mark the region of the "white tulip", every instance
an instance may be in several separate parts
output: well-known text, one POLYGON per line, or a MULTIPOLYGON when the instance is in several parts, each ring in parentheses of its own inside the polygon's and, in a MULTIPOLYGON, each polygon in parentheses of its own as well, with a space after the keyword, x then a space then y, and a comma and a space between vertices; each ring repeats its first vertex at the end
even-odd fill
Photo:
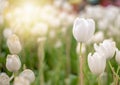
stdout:
POLYGON ((5 73, 1 73, 0 76, 0 85, 10 85, 10 80, 9 76, 5 73))
POLYGON ((60 8, 62 5, 63 1, 61 0, 54 0, 54 2, 53 2, 56 7, 60 8))
POLYGON ((119 8, 118 8, 114 6, 109 6, 106 8, 105 15, 104 13, 105 18, 109 20, 109 22, 114 20, 116 17, 117 14, 118 16, 119 12, 119 8))
POLYGON ((48 25, 44 23, 37 23, 33 28, 31 31, 32 34, 36 35, 45 36, 47 34, 48 30, 48 25))
POLYGON ((120 15, 118 15, 115 21, 115 26, 120 29, 120 15))
POLYGON ((76 16, 72 14, 71 15, 69 14, 67 18, 68 23, 71 25, 73 23, 76 16))
POLYGON ((11 29, 10 28, 6 28, 5 30, 4 28, 3 35, 7 40, 9 36, 10 37, 13 33, 11 29))
POLYGON ((117 48, 116 53, 115 59, 119 65, 120 63, 120 52, 117 48))
POLYGON ((43 42, 47 41, 46 40, 46 37, 39 37, 37 40, 38 43, 43 42))
POLYGON ((67 2, 64 2, 62 8, 67 11, 71 11, 73 9, 71 5, 67 2))
POLYGON ((35 76, 32 70, 28 69, 24 70, 22 73, 21 72, 19 76, 24 78, 28 80, 30 83, 34 82, 35 78, 35 76))
POLYGON ((19 58, 19 56, 15 55, 7 55, 6 64, 6 68, 11 72, 15 72, 19 70, 21 66, 21 62, 19 58))
POLYGON ((14 34, 10 36, 7 40, 7 45, 10 51, 10 53, 14 54, 18 54, 22 49, 21 44, 18 37, 14 34))
POLYGON ((102 30, 106 30, 108 27, 110 23, 108 19, 100 19, 98 22, 98 29, 102 30))
POLYGON ((80 18, 76 18, 74 22, 73 29, 73 35, 78 42, 85 42, 89 40, 93 35, 95 31, 95 23, 93 19, 88 19, 80 18))
POLYGON ((3 13, 4 9, 8 6, 9 2, 8 4, 8 0, 0 0, 0 14, 3 13))
POLYGON ((49 19, 49 23, 51 27, 56 28, 60 27, 61 23, 60 19, 57 17, 52 17, 49 19))
POLYGON ((50 30, 49 32, 49 36, 51 39, 55 38, 56 34, 56 31, 54 30, 50 30))
POLYGON ((92 56, 91 53, 89 53, 88 58, 88 65, 92 73, 96 75, 99 75, 104 72, 106 65, 106 59, 98 53, 96 51, 92 56))
POLYGON ((26 79, 23 77, 16 77, 14 81, 14 84, 12 85, 30 85, 30 82, 26 79))
POLYGON ((93 39, 93 41, 97 43, 103 41, 104 37, 104 33, 101 31, 100 31, 96 33, 95 34, 92 39, 93 39))
POLYGON ((90 44, 94 43, 98 43, 103 41, 104 39, 104 33, 101 31, 97 32, 96 32, 91 39, 88 40, 86 44, 90 45, 90 44))
POLYGON ((105 57, 106 59, 110 59, 114 56, 116 47, 115 44, 115 42, 111 40, 104 40, 103 43, 100 43, 99 46, 96 44, 94 44, 94 48, 96 52, 97 52, 101 55, 105 57))
POLYGON ((107 32, 108 36, 113 36, 111 37, 115 36, 119 36, 120 34, 119 30, 120 32, 120 29, 119 29, 112 25, 109 25, 109 29, 108 30, 107 29, 108 33, 107 32))

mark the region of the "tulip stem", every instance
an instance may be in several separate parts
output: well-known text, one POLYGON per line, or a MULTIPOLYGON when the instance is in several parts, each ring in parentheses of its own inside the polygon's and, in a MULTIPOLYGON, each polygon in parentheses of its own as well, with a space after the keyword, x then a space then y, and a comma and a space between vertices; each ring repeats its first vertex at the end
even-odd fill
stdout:
POLYGON ((98 81, 98 85, 101 85, 101 79, 99 75, 97 81, 98 81))
POLYGON ((38 41, 38 52, 39 66, 39 71, 40 81, 40 85, 44 85, 44 45, 45 41, 44 43, 45 40, 40 39, 42 40, 38 41))
POLYGON ((110 68, 114 75, 115 74, 116 74, 112 65, 110 61, 108 61, 110 68))
POLYGON ((118 85, 118 80, 120 80, 120 78, 118 74, 120 68, 118 67, 117 71, 116 73, 110 61, 108 61, 111 71, 112 70, 114 77, 115 75, 114 79, 115 85, 118 85))
POLYGON ((120 67, 118 66, 116 74, 117 74, 115 80, 116 85, 118 84, 119 77, 118 72, 119 74, 120 67))
POLYGON ((84 77, 83 72, 83 63, 82 50, 82 43, 80 43, 80 49, 79 62, 79 84, 77 85, 84 85, 84 80, 83 75, 84 77))
POLYGON ((119 65, 117 69, 117 75, 119 73, 120 67, 119 65))
POLYGON ((12 77, 11 75, 10 80, 11 82, 15 76, 13 71, 12 77))

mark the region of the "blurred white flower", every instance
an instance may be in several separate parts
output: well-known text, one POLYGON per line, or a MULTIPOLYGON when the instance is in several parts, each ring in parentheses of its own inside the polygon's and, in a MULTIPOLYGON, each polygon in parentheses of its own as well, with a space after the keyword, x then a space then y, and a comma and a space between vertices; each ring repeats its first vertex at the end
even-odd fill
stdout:
POLYGON ((0 85, 10 85, 10 80, 9 76, 5 73, 0 73, 0 85))
POLYGON ((62 45, 62 41, 61 40, 57 40, 57 41, 54 46, 56 48, 60 48, 62 45))
POLYGON ((13 34, 13 33, 11 29, 9 28, 5 28, 3 31, 3 35, 7 40, 8 38, 9 37, 13 34))
POLYGON ((66 11, 72 11, 73 8, 72 7, 68 2, 64 2, 62 6, 62 8, 66 11))
POLYGON ((64 27, 61 28, 61 30, 62 34, 66 34, 67 32, 67 30, 68 28, 64 26, 64 27))
POLYGON ((49 23, 51 27, 56 28, 60 27, 61 23, 60 19, 57 17, 52 17, 49 19, 49 23))
POLYGON ((7 55, 6 64, 6 68, 11 72, 16 72, 20 69, 21 65, 21 60, 20 62, 19 56, 15 55, 7 55))
POLYGON ((33 71, 29 69, 25 69, 22 73, 21 72, 19 76, 24 78, 28 80, 29 80, 30 83, 33 83, 35 79, 35 76, 33 71))
POLYGON ((120 63, 120 52, 117 48, 116 50, 116 54, 115 59, 116 60, 119 65, 120 63))
POLYGON ((88 65, 92 73, 96 75, 99 75, 104 72, 106 65, 106 59, 98 53, 96 51, 92 56, 91 53, 89 53, 88 58, 88 65))
POLYGON ((48 29, 48 25, 44 23, 37 23, 33 28, 31 31, 32 34, 36 35, 45 36, 47 33, 48 29))
POLYGON ((90 19, 78 18, 76 18, 74 22, 73 29, 73 35, 75 39, 79 42, 85 42, 89 40, 93 35, 95 31, 95 24, 94 20, 90 19))
POLYGON ((21 53, 20 52, 22 49, 21 44, 18 37, 14 34, 10 36, 7 40, 7 45, 9 49, 10 53, 15 54, 21 53))
POLYGON ((90 5, 86 6, 86 10, 85 8, 87 17, 97 19, 97 20, 102 18, 104 13, 104 11, 103 7, 98 5, 96 6, 88 6, 90 5))
POLYGON ((86 44, 89 45, 93 43, 98 43, 103 41, 104 39, 104 33, 101 31, 99 31, 95 33, 92 38, 88 40, 86 44))
POLYGON ((12 85, 30 85, 30 82, 26 79, 23 77, 19 77, 21 76, 17 77, 16 77, 14 81, 14 84, 12 85))
POLYGON ((46 37, 39 37, 37 40, 37 42, 42 42, 46 41, 46 37))
POLYGON ((113 21, 119 13, 119 8, 118 8, 114 6, 108 6, 106 9, 105 13, 104 18, 108 19, 109 21, 113 21))
POLYGON ((7 0, 0 0, 0 12, 1 14, 4 10, 6 6, 7 7, 9 3, 8 2, 7 0))
POLYGON ((54 2, 53 2, 55 7, 59 7, 58 8, 62 7, 63 1, 64 0, 54 0, 54 2))
POLYGON ((93 39, 92 37, 93 42, 97 43, 103 41, 104 39, 104 33, 101 31, 97 32, 96 32, 93 37, 93 39))
POLYGON ((49 32, 49 36, 50 38, 54 38, 56 35, 56 34, 55 30, 50 30, 49 32))
POLYGON ((67 17, 67 21, 69 24, 70 25, 73 23, 76 16, 72 14, 69 14, 67 17))
POLYGON ((68 16, 69 16, 67 12, 64 11, 60 13, 58 17, 59 17, 59 21, 60 20, 62 25, 68 25, 69 24, 68 21, 68 16))
MULTIPOLYGON (((12 20, 13 16, 12 13, 8 12, 5 16, 5 19, 9 21, 12 20)), ((12 23, 11 21, 10 23, 12 23)))
POLYGON ((119 36, 120 34, 120 29, 119 29, 112 25, 109 25, 109 29, 107 31, 109 36, 113 37, 114 36, 119 36))
POLYGON ((120 16, 119 14, 115 20, 115 26, 120 29, 120 16))
POLYGON ((59 16, 60 20, 63 22, 66 18, 68 15, 68 13, 64 11, 60 13, 59 16))
POLYGON ((4 22, 4 19, 2 15, 0 13, 0 24, 1 26, 4 22))
POLYGON ((110 24, 108 20, 109 19, 100 19, 97 24, 98 24, 98 29, 103 30, 109 29, 108 28, 109 24, 110 24))
POLYGON ((111 40, 104 40, 103 43, 100 43, 99 46, 96 44, 94 44, 94 48, 96 52, 97 52, 101 55, 105 57, 106 59, 110 59, 114 56, 116 48, 115 42, 111 40))

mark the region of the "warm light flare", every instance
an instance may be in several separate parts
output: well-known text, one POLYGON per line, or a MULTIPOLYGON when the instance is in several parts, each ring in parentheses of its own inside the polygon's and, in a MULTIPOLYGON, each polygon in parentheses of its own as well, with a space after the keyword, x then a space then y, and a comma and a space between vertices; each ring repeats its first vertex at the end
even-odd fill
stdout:
POLYGON ((28 3, 24 5, 23 8, 24 13, 28 14, 28 15, 32 13, 34 13, 34 11, 36 8, 33 4, 29 3, 28 3))

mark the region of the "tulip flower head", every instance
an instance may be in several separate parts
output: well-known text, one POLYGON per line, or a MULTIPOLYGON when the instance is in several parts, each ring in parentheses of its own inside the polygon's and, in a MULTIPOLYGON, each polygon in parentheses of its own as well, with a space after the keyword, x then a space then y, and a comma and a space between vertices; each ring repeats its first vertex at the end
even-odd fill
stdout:
POLYGON ((115 42, 111 40, 104 40, 102 44, 101 42, 99 46, 96 44, 94 44, 94 48, 96 52, 97 52, 101 55, 105 57, 107 58, 105 59, 110 59, 114 56, 116 48, 115 42))
POLYGON ((8 55, 6 61, 6 68, 11 72, 15 72, 19 70, 21 66, 21 62, 19 58, 19 56, 15 55, 8 55))
POLYGON ((16 77, 14 81, 14 85, 30 85, 30 82, 26 79, 23 77, 16 77))
POLYGON ((98 53, 96 51, 92 56, 91 53, 88 55, 88 65, 92 73, 96 75, 99 75, 104 72, 106 65, 106 59, 98 53))
POLYGON ((22 77, 26 79, 31 83, 34 82, 35 78, 35 76, 32 70, 28 69, 24 70, 20 75, 22 77))
POLYGON ((18 54, 22 49, 22 47, 18 37, 14 34, 10 36, 7 40, 7 45, 10 51, 10 53, 14 54, 18 54))
POLYGON ((10 83, 9 79, 10 79, 8 75, 5 73, 1 73, 0 76, 0 85, 10 85, 10 83))
POLYGON ((85 42, 89 40, 93 35, 95 31, 95 23, 93 19, 88 19, 80 18, 76 18, 74 22, 73 29, 73 35, 75 39, 79 42, 85 42))
POLYGON ((116 53, 115 59, 119 65, 120 63, 120 52, 117 48, 116 53))
POLYGON ((4 28, 3 35, 6 39, 12 35, 13 33, 11 29, 10 28, 6 28, 5 30, 4 28))

